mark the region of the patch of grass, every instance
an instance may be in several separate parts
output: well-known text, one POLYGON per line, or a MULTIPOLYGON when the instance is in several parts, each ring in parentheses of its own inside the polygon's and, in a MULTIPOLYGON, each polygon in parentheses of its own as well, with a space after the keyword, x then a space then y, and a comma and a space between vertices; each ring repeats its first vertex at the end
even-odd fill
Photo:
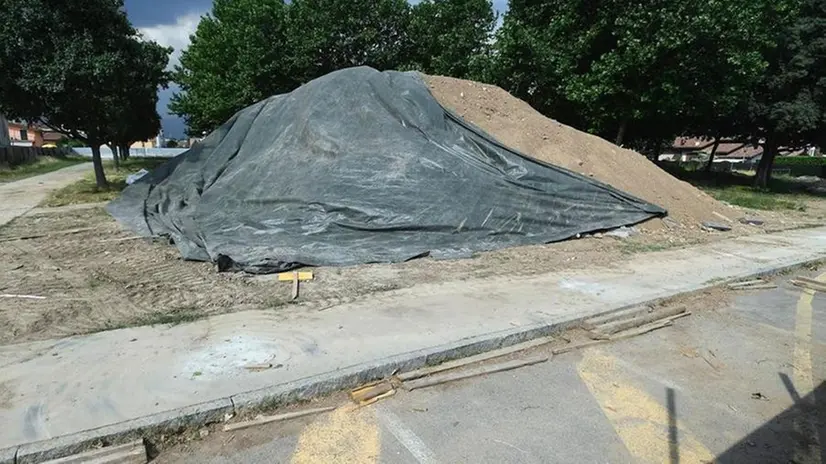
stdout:
POLYGON ((623 254, 631 254, 662 251, 676 246, 666 243, 643 243, 631 241, 626 241, 621 243, 620 248, 620 252, 623 254))
POLYGON ((102 202, 109 201, 117 197, 126 186, 126 177, 142 169, 152 170, 169 160, 168 158, 131 158, 121 163, 120 170, 115 170, 112 161, 104 161, 104 169, 109 184, 108 188, 97 188, 94 173, 89 173, 81 180, 55 191, 43 202, 43 206, 55 207, 76 204, 102 202))
POLYGON ((139 319, 134 325, 146 326, 165 325, 174 326, 199 320, 207 316, 208 315, 194 309, 188 308, 174 310, 168 313, 153 313, 139 319))
POLYGON ((705 190, 716 199, 730 204, 752 209, 769 210, 790 210, 805 211, 806 208, 804 199, 799 195, 774 193, 770 191, 741 186, 733 186, 726 188, 706 188, 705 190))
POLYGON ((132 327, 164 325, 174 326, 199 320, 209 316, 208 314, 198 311, 194 308, 179 308, 167 313, 155 312, 131 320, 115 322, 110 321, 103 327, 95 332, 115 330, 132 327))
POLYGON ((805 211, 807 200, 815 200, 824 198, 824 193, 812 190, 811 185, 791 177, 779 175, 773 176, 767 188, 763 189, 753 187, 754 172, 717 172, 691 171, 672 166, 664 166, 669 173, 705 191, 718 200, 746 208, 766 210, 792 210, 805 211))
POLYGON ((9 168, 7 167, 0 167, 0 183, 16 181, 30 177, 51 172, 74 165, 88 162, 88 159, 80 157, 74 157, 58 158, 45 156, 39 158, 34 162, 9 168))

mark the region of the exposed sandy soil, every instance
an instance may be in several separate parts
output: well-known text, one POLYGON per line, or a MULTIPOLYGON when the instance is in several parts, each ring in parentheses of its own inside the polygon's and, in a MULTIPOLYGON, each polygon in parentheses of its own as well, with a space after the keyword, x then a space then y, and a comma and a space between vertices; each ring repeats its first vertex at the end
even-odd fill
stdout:
MULTIPOLYGON (((299 303, 290 302, 290 284, 277 282, 275 276, 254 276, 237 273, 218 273, 212 264, 182 261, 177 249, 163 241, 136 240, 133 234, 123 229, 99 206, 84 209, 73 207, 43 209, 18 218, 0 230, 0 254, 5 258, 0 265, 0 294, 36 295, 47 299, 0 298, 0 344, 4 344, 66 336, 134 325, 187 320, 209 315, 253 309, 271 308, 277 311, 317 311, 382 292, 410 287, 420 284, 467 280, 501 275, 524 276, 557 270, 611 265, 633 254, 729 238, 732 234, 702 232, 702 236, 690 238, 645 232, 628 239, 586 237, 556 244, 521 247, 480 254, 470 259, 439 261, 427 258, 396 264, 373 264, 340 268, 320 268, 315 270, 316 279, 302 284, 299 303), (17 237, 31 235, 35 232, 52 236, 22 240, 8 240, 17 237), (64 232, 86 228, 94 228, 71 234, 64 232)), ((788 218, 787 224, 771 223, 777 229, 802 226, 799 220, 788 218)))
POLYGON ((578 172, 667 209, 673 221, 651 220, 641 226, 645 230, 658 230, 667 225, 671 233, 689 237, 703 236, 699 225, 704 221, 721 221, 713 212, 737 219, 737 212, 691 185, 675 178, 662 170, 642 155, 619 147, 601 138, 582 132, 543 116, 526 103, 496 86, 447 77, 425 76, 432 93, 441 104, 492 135, 506 145, 537 159, 578 172))
POLYGON ((723 239, 742 234, 761 233, 823 223, 826 201, 810 212, 752 212, 724 205, 692 186, 668 175, 642 156, 543 117, 524 103, 496 87, 448 78, 428 77, 433 93, 444 104, 509 145, 539 159, 577 171, 669 209, 671 216, 667 221, 656 220, 640 225, 642 233, 629 239, 586 237, 556 244, 521 247, 480 254, 472 259, 439 261, 428 258, 404 263, 316 269, 316 280, 302 284, 300 303, 290 302, 290 284, 277 282, 275 277, 217 273, 211 264, 182 261, 177 249, 164 242, 138 239, 123 229, 99 205, 37 209, 0 228, 0 294, 35 295, 46 299, 0 298, 0 344, 52 338, 134 325, 184 321, 213 314, 268 308, 280 311, 317 311, 374 294, 428 283, 458 281, 503 275, 524 276, 557 270, 611 265, 631 253, 647 252, 723 239), (715 212, 732 219, 734 230, 728 233, 706 232, 699 227, 700 221, 722 221, 715 212), (766 219, 765 227, 740 226, 735 219, 749 215, 766 219), (13 239, 35 233, 51 236, 23 240, 13 239), (88 229, 77 233, 65 234, 72 229, 88 229))

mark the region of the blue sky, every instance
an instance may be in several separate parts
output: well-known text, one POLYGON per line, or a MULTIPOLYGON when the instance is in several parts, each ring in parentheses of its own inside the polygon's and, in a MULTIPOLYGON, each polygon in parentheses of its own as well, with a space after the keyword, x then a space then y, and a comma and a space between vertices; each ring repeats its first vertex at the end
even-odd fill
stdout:
MULTIPOLYGON (((202 15, 210 12, 212 0, 125 0, 127 14, 134 25, 148 38, 164 45, 173 47, 175 51, 172 57, 172 62, 176 63, 181 50, 189 44, 189 37, 194 31, 202 15)), ((168 114, 167 107, 170 96, 177 90, 173 85, 170 89, 160 92, 160 98, 158 110, 162 118, 164 131, 167 137, 176 138, 183 138, 185 126, 182 120, 174 116, 168 114)), ((507 0, 494 0, 494 5, 501 15, 507 8, 507 0)), ((412 3, 418 3, 418 0, 408 0, 412 3)))

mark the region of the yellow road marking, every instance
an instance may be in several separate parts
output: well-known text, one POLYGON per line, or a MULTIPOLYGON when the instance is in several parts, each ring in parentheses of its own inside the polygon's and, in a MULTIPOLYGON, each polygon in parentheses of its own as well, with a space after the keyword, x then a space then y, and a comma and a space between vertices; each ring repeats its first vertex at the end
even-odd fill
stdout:
POLYGON ((332 412, 306 427, 301 434, 291 460, 292 464, 373 464, 378 462, 380 454, 380 432, 374 408, 362 408, 348 404, 332 412))
MULTIPOLYGON (((618 367, 615 358, 598 349, 588 349, 583 352, 583 358, 578 367, 579 376, 587 386, 629 452, 638 462, 651 463, 667 463, 672 461, 672 451, 669 438, 669 415, 667 410, 656 400, 642 390, 634 386, 624 371, 618 367)), ((683 464, 696 463, 705 463, 713 461, 714 455, 688 431, 678 419, 676 422, 679 462, 683 464)))
POLYGON ((804 289, 802 294, 798 301, 795 322, 795 339, 793 363, 794 367, 793 377, 795 386, 801 397, 806 396, 814 390, 814 383, 812 375, 811 345, 812 327, 812 314, 813 310, 812 305, 814 292, 808 289, 804 289))
MULTIPOLYGON (((811 394, 814 390, 814 384, 811 351, 813 308, 812 304, 814 299, 815 291, 808 289, 804 289, 797 303, 795 322, 795 340, 793 360, 793 385, 801 402, 806 402, 813 406, 815 397, 811 394)), ((809 446, 795 450, 795 457, 799 460, 803 460, 807 462, 820 463, 820 446, 817 433, 813 433, 817 427, 812 417, 804 422, 796 422, 796 429, 808 428, 811 441, 809 446)), ((816 280, 823 281, 826 277, 826 273, 817 276, 816 280)))

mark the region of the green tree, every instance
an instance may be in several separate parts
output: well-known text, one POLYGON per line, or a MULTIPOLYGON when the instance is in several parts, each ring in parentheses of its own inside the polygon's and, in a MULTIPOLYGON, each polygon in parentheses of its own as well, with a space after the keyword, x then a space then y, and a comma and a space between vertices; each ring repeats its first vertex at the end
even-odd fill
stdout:
POLYGON ((166 140, 165 148, 179 148, 179 144, 177 140, 168 140, 167 142, 166 140))
POLYGON ((281 0, 216 0, 211 13, 202 19, 188 49, 183 53, 173 79, 182 88, 172 99, 170 111, 185 118, 191 135, 200 135, 222 124, 240 109, 274 94, 285 93, 312 79, 345 67, 366 65, 381 69, 397 68, 408 62, 407 27, 409 20, 409 6, 405 0, 294 0, 288 4, 281 0))
POLYGON ((381 70, 400 68, 409 62, 407 32, 410 19, 410 8, 406 0, 293 0, 289 9, 290 27, 291 31, 288 48, 291 55, 291 70, 301 83, 343 68, 365 65, 381 70))
POLYGON ((463 78, 481 78, 490 55, 491 41, 497 18, 490 0, 424 0, 412 7, 412 16, 409 28, 410 60, 409 67, 426 73, 463 78))
POLYGON ((180 65, 175 68, 173 79, 182 89, 173 96, 169 109, 174 114, 182 116, 187 123, 189 134, 198 135, 213 130, 240 109, 269 96, 290 91, 300 84, 300 79, 293 74, 295 57, 288 44, 287 5, 281 0, 215 0, 211 13, 202 18, 188 48, 181 54, 180 65))
POLYGON ((643 3, 630 0, 547 0, 541 1, 513 0, 497 38, 494 76, 498 83, 526 100, 542 112, 567 123, 625 144, 654 148, 677 133, 699 115, 718 105, 721 113, 740 96, 730 89, 747 89, 755 81, 765 65, 755 42, 759 39, 754 31, 762 20, 761 2, 748 0, 655 0, 643 3))
POLYGON ((130 49, 140 38, 127 19, 121 0, 0 0, 0 87, 0 111, 10 117, 42 122, 74 139, 83 141, 92 147, 96 183, 101 189, 107 186, 100 155, 100 146, 110 140, 112 120, 123 110, 124 96, 133 90, 126 85, 124 74, 134 62, 130 60, 130 49))
POLYGON ((117 96, 119 101, 113 107, 107 131, 107 142, 111 149, 116 167, 120 158, 125 159, 129 157, 129 148, 134 142, 149 139, 158 134, 161 128, 160 119, 156 108, 158 101, 158 89, 166 87, 171 76, 166 70, 171 50, 155 43, 139 40, 132 40, 126 44, 127 57, 117 76, 121 81, 119 87, 130 90, 126 93, 122 93, 117 96))
POLYGON ((772 28, 776 35, 776 46, 765 51, 769 65, 760 83, 744 106, 746 110, 737 112, 736 117, 742 119, 737 126, 741 129, 745 128, 744 135, 763 144, 763 153, 755 179, 755 185, 765 188, 770 180, 773 162, 780 147, 797 148, 809 144, 822 145, 826 134, 826 0, 800 0, 773 3, 777 15, 772 28))

